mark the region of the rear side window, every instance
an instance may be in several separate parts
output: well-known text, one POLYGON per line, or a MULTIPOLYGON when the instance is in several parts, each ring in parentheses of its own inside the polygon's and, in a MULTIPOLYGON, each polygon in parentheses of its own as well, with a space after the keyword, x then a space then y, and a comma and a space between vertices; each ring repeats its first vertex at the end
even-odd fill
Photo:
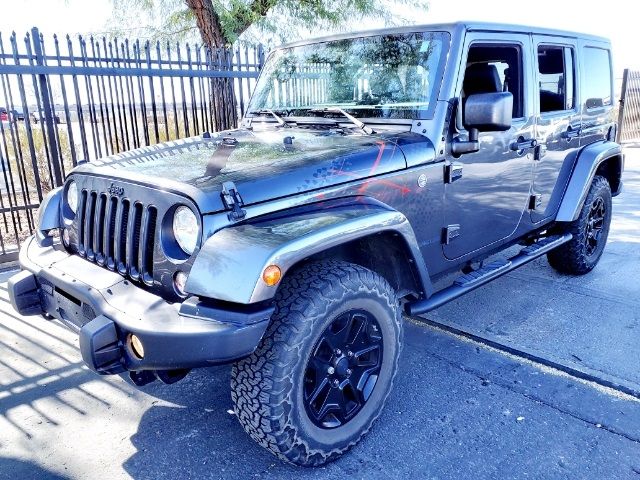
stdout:
POLYGON ((592 47, 584 47, 584 65, 585 79, 583 89, 583 98, 587 109, 599 108, 612 105, 611 65, 610 54, 608 50, 592 47))
POLYGON ((570 47, 541 45, 538 50, 539 91, 540 101, 540 113, 559 111, 570 110, 575 108, 574 93, 575 89, 574 78, 575 64, 573 51, 570 47))

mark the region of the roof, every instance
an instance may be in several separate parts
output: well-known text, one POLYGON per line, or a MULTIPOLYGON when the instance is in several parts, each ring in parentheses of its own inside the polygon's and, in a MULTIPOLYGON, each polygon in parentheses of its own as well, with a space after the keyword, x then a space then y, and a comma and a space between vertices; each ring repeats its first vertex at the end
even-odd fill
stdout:
POLYGON ((282 45, 282 48, 308 44, 365 36, 418 32, 421 31, 446 31, 452 33, 456 31, 477 31, 519 33, 526 33, 555 36, 570 38, 579 38, 592 40, 609 43, 609 39, 591 34, 531 26, 484 22, 460 21, 451 23, 410 25, 401 27, 394 27, 381 29, 361 31, 357 31, 303 40, 282 45))

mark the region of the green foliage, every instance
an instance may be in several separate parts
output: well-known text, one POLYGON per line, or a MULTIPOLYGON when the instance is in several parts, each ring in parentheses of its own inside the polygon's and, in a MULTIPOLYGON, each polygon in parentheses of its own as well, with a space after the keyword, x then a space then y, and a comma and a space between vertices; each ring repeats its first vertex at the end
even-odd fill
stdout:
MULTIPOLYGON (((410 14, 416 10, 428 8, 428 0, 211 0, 214 10, 220 19, 224 36, 230 44, 239 41, 271 44, 303 38, 311 33, 357 30, 364 20, 373 21, 378 25, 391 25, 411 23, 410 14), (256 5, 265 5, 269 7, 267 15, 262 15, 256 5)), ((200 41, 194 16, 183 0, 113 0, 114 12, 110 22, 110 33, 159 40, 185 40, 200 41)))

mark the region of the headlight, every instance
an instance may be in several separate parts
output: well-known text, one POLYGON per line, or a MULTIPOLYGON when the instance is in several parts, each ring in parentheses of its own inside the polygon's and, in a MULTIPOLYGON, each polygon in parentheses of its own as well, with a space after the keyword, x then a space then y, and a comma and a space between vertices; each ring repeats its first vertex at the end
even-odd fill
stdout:
POLYGON ((181 206, 176 209, 173 219, 173 233, 177 242, 183 251, 189 255, 193 253, 197 244, 199 231, 197 218, 191 209, 185 206, 181 206))
POLYGON ((67 203, 72 212, 75 214, 77 209, 78 201, 78 193, 76 181, 72 181, 68 184, 66 197, 67 203))

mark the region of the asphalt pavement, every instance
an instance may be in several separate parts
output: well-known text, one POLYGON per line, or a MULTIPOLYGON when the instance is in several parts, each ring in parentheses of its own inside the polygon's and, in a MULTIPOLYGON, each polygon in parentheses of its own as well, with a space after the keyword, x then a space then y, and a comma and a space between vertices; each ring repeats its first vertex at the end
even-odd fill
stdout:
POLYGON ((407 319, 399 376, 382 417, 364 441, 339 461, 317 469, 304 469, 283 464, 251 441, 235 419, 229 394, 229 367, 215 367, 192 372, 185 380, 169 387, 158 383, 137 389, 120 377, 98 377, 82 365, 75 335, 61 326, 37 317, 18 317, 7 302, 6 284, 0 284, 0 479, 59 478, 269 478, 278 479, 311 478, 393 478, 442 479, 451 478, 640 479, 640 399, 628 394, 640 384, 639 325, 640 286, 637 281, 640 265, 640 149, 629 151, 624 194, 615 200, 614 222, 609 244, 600 265, 586 277, 565 277, 558 275, 541 259, 429 314, 426 318, 462 335, 424 324, 418 319, 407 319), (623 388, 603 388, 606 382, 588 381, 545 365, 556 364, 623 388))

